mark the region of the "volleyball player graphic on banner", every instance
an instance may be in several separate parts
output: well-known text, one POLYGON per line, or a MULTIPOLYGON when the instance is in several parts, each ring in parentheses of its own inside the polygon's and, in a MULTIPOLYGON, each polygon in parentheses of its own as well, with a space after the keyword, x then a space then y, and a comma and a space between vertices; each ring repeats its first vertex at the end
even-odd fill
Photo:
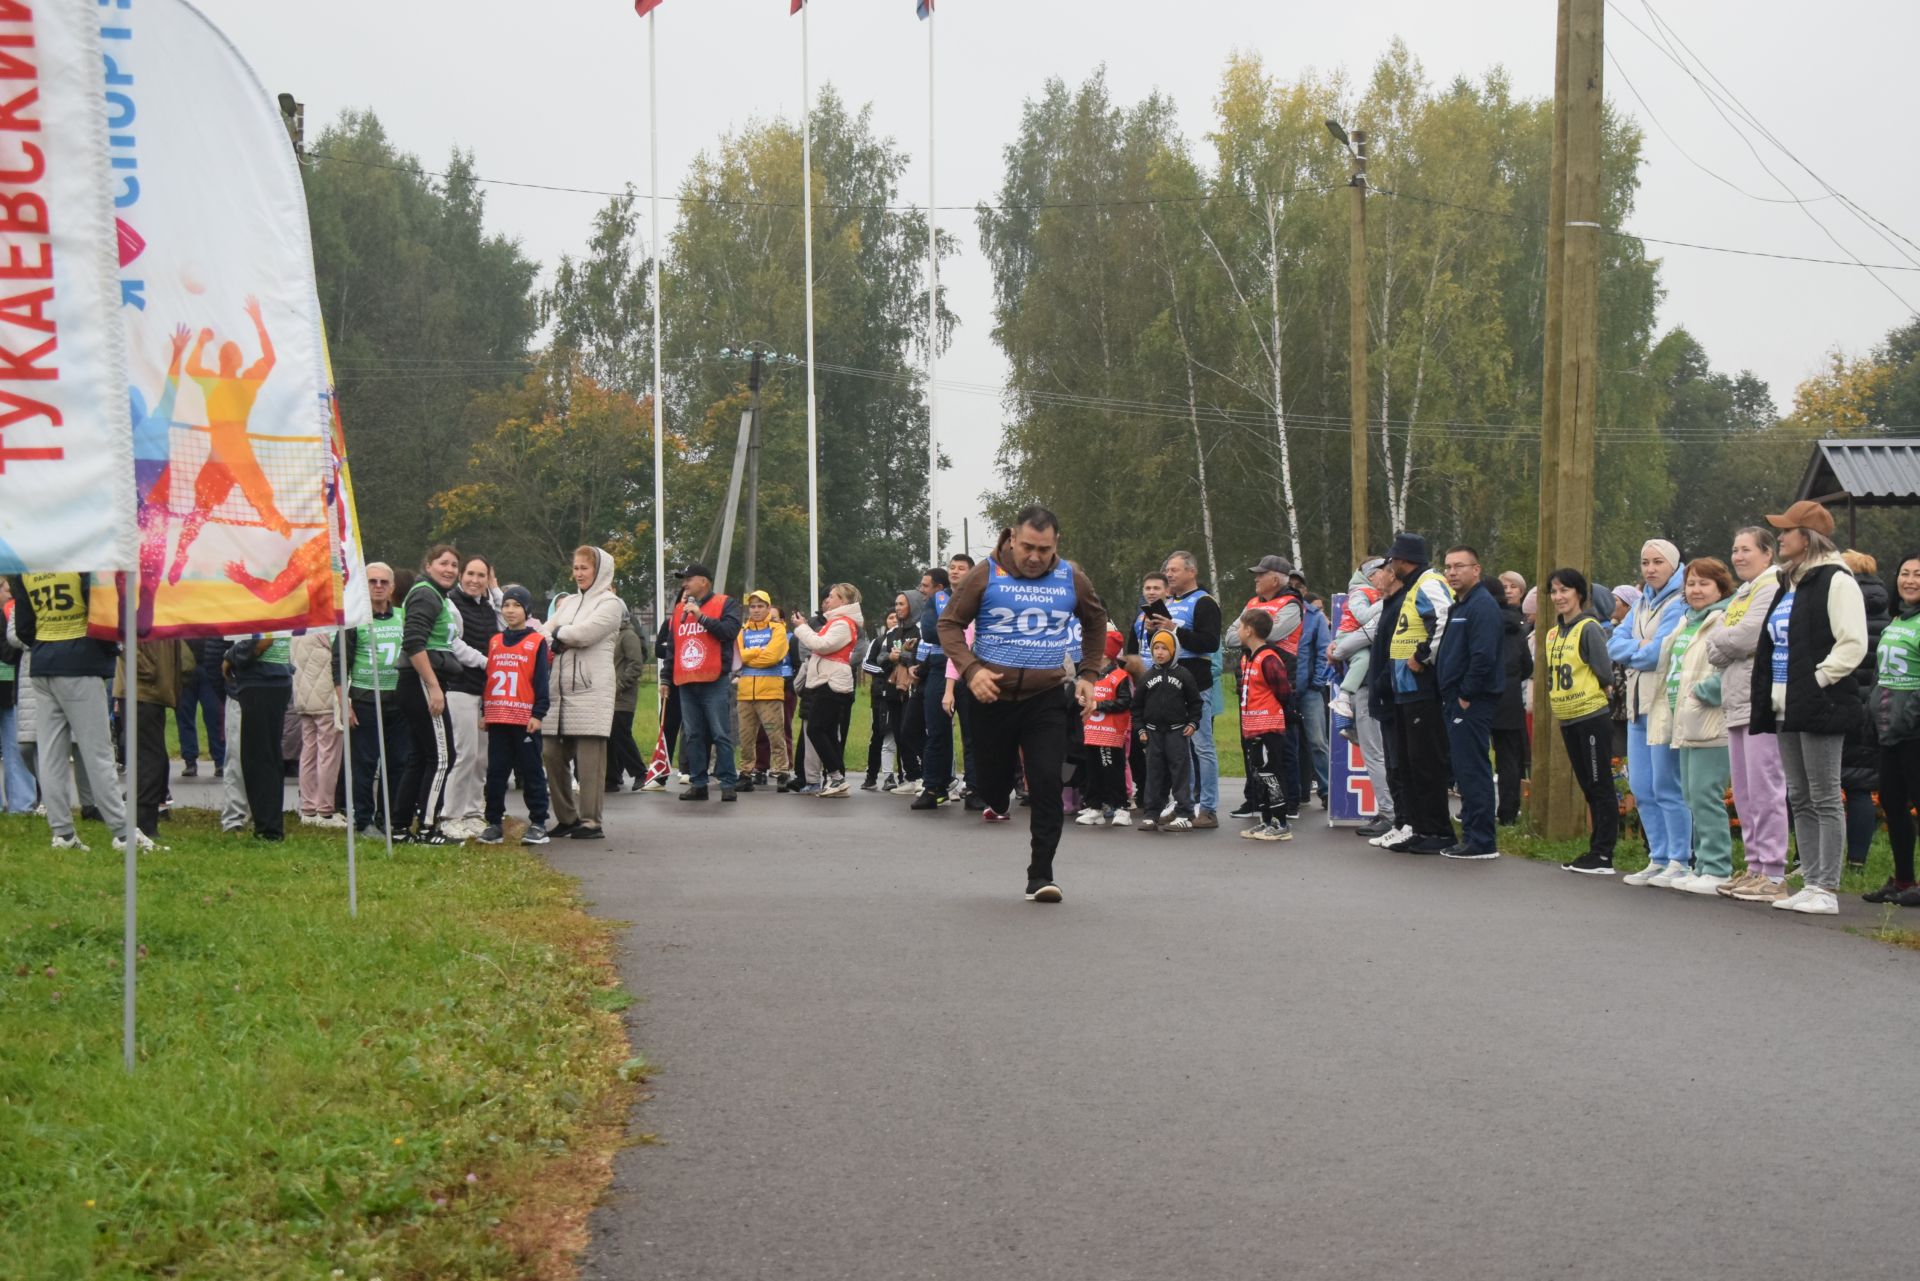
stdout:
MULTIPOLYGON (((127 353, 141 575, 136 627, 151 638, 290 631, 338 624, 343 612, 343 542, 328 377, 299 166, 274 103, 223 35, 183 0, 145 0, 137 6, 101 9, 105 52, 102 69, 118 229, 119 299, 127 353)), ((96 635, 117 634, 118 591, 94 591, 90 621, 96 635)))

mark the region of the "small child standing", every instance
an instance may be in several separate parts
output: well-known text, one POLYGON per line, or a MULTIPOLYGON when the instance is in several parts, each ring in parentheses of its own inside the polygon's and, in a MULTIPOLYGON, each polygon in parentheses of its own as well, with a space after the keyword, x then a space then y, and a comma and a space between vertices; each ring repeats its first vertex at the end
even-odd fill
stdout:
POLYGON ((488 767, 485 785, 485 827, 478 840, 489 845, 502 843, 505 797, 509 776, 518 770, 531 823, 521 840, 522 845, 547 844, 548 790, 542 762, 541 723, 549 709, 550 648, 544 636, 526 625, 533 601, 527 588, 516 584, 505 587, 500 611, 506 630, 490 638, 482 709, 488 735, 488 767))
POLYGON ((1137 734, 1145 746, 1147 773, 1146 803, 1138 831, 1189 831, 1193 826, 1191 738, 1205 710, 1201 692, 1192 674, 1174 661, 1178 650, 1174 631, 1165 628, 1152 634, 1150 649, 1154 664, 1141 679, 1137 734), (1170 784, 1175 807, 1173 816, 1164 820, 1159 817, 1166 804, 1170 784))
POLYGON ((1261 609, 1248 609, 1237 622, 1242 652, 1240 674, 1242 735, 1247 744, 1246 769, 1257 785, 1261 822, 1241 832, 1243 838, 1265 841, 1291 840, 1292 834, 1286 818, 1287 802, 1283 780, 1286 763, 1286 704, 1291 691, 1286 654, 1270 641, 1274 617, 1261 609))
POLYGON ((1083 808, 1075 821, 1080 825, 1132 826, 1127 810, 1128 795, 1126 774, 1131 733, 1134 677, 1141 669, 1138 657, 1121 658, 1125 634, 1111 629, 1106 639, 1106 658, 1111 666, 1093 686, 1097 702, 1093 711, 1085 714, 1083 728, 1083 808))

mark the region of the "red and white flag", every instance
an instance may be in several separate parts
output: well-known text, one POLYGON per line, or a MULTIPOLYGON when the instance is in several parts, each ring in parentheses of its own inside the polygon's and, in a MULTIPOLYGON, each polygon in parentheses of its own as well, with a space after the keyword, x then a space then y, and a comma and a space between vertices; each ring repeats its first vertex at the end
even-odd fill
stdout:
POLYGON ((635 0, 635 9, 637 16, 644 17, 648 16, 650 12, 661 4, 663 0, 635 0))
POLYGON ((641 786, 649 785, 657 781, 664 783, 672 773, 672 767, 664 728, 667 685, 663 681, 658 688, 657 719, 660 728, 657 734, 656 744, 641 786))

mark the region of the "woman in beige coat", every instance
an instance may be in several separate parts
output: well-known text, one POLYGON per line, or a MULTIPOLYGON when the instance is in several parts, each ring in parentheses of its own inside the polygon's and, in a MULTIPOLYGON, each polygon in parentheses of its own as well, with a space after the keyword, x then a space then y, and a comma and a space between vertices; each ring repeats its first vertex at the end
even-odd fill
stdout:
POLYGON ((1711 896, 1731 880, 1732 841, 1724 802, 1730 773, 1721 679, 1713 667, 1706 638, 1721 625, 1734 584, 1731 572, 1718 559, 1702 557, 1687 564, 1683 592, 1687 612, 1663 644, 1655 672, 1663 681, 1649 712, 1648 743, 1672 746, 1678 758, 1680 781, 1691 819, 1693 858, 1692 869, 1673 861, 1647 884, 1711 896))
POLYGON ((293 665, 291 712, 298 725, 300 738, 299 771, 299 813, 302 824, 344 828, 347 824, 345 817, 335 812, 334 800, 342 763, 343 737, 333 670, 335 631, 321 628, 295 637, 291 646, 293 665))
POLYGON ((606 551, 584 545, 574 553, 572 574, 580 593, 559 598, 551 605, 544 631, 551 645, 550 710, 543 726, 545 737, 543 756, 555 822, 548 835, 578 839, 603 839, 602 812, 606 774, 607 741, 612 727, 617 689, 615 651, 626 606, 612 590, 614 560, 606 551))

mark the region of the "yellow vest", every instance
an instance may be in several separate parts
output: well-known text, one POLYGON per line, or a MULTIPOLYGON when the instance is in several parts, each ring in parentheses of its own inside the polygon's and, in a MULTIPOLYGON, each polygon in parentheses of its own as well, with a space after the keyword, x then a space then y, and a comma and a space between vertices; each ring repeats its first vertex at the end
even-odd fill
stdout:
POLYGON ((1598 624, 1590 617, 1582 617, 1569 629, 1557 624, 1549 633, 1546 646, 1548 687, 1551 707, 1555 717, 1564 722, 1590 716, 1607 708, 1609 700, 1593 669, 1580 655, 1580 639, 1584 629, 1598 624))
POLYGON ((1736 625, 1751 607, 1758 592, 1768 581, 1777 581, 1779 571, 1775 568, 1769 568, 1739 590, 1724 612, 1722 629, 1729 629, 1736 625))
POLYGON ((1431 580, 1438 582, 1450 594, 1443 575, 1430 569, 1419 576, 1403 599, 1393 635, 1390 641, 1390 658, 1401 662, 1414 657, 1420 645, 1430 639, 1431 626, 1418 609, 1418 597, 1423 584, 1431 580))
POLYGON ((58 642, 85 639, 87 635, 87 605, 82 586, 82 575, 75 573, 28 573, 22 577, 35 617, 36 638, 38 642, 58 642))

